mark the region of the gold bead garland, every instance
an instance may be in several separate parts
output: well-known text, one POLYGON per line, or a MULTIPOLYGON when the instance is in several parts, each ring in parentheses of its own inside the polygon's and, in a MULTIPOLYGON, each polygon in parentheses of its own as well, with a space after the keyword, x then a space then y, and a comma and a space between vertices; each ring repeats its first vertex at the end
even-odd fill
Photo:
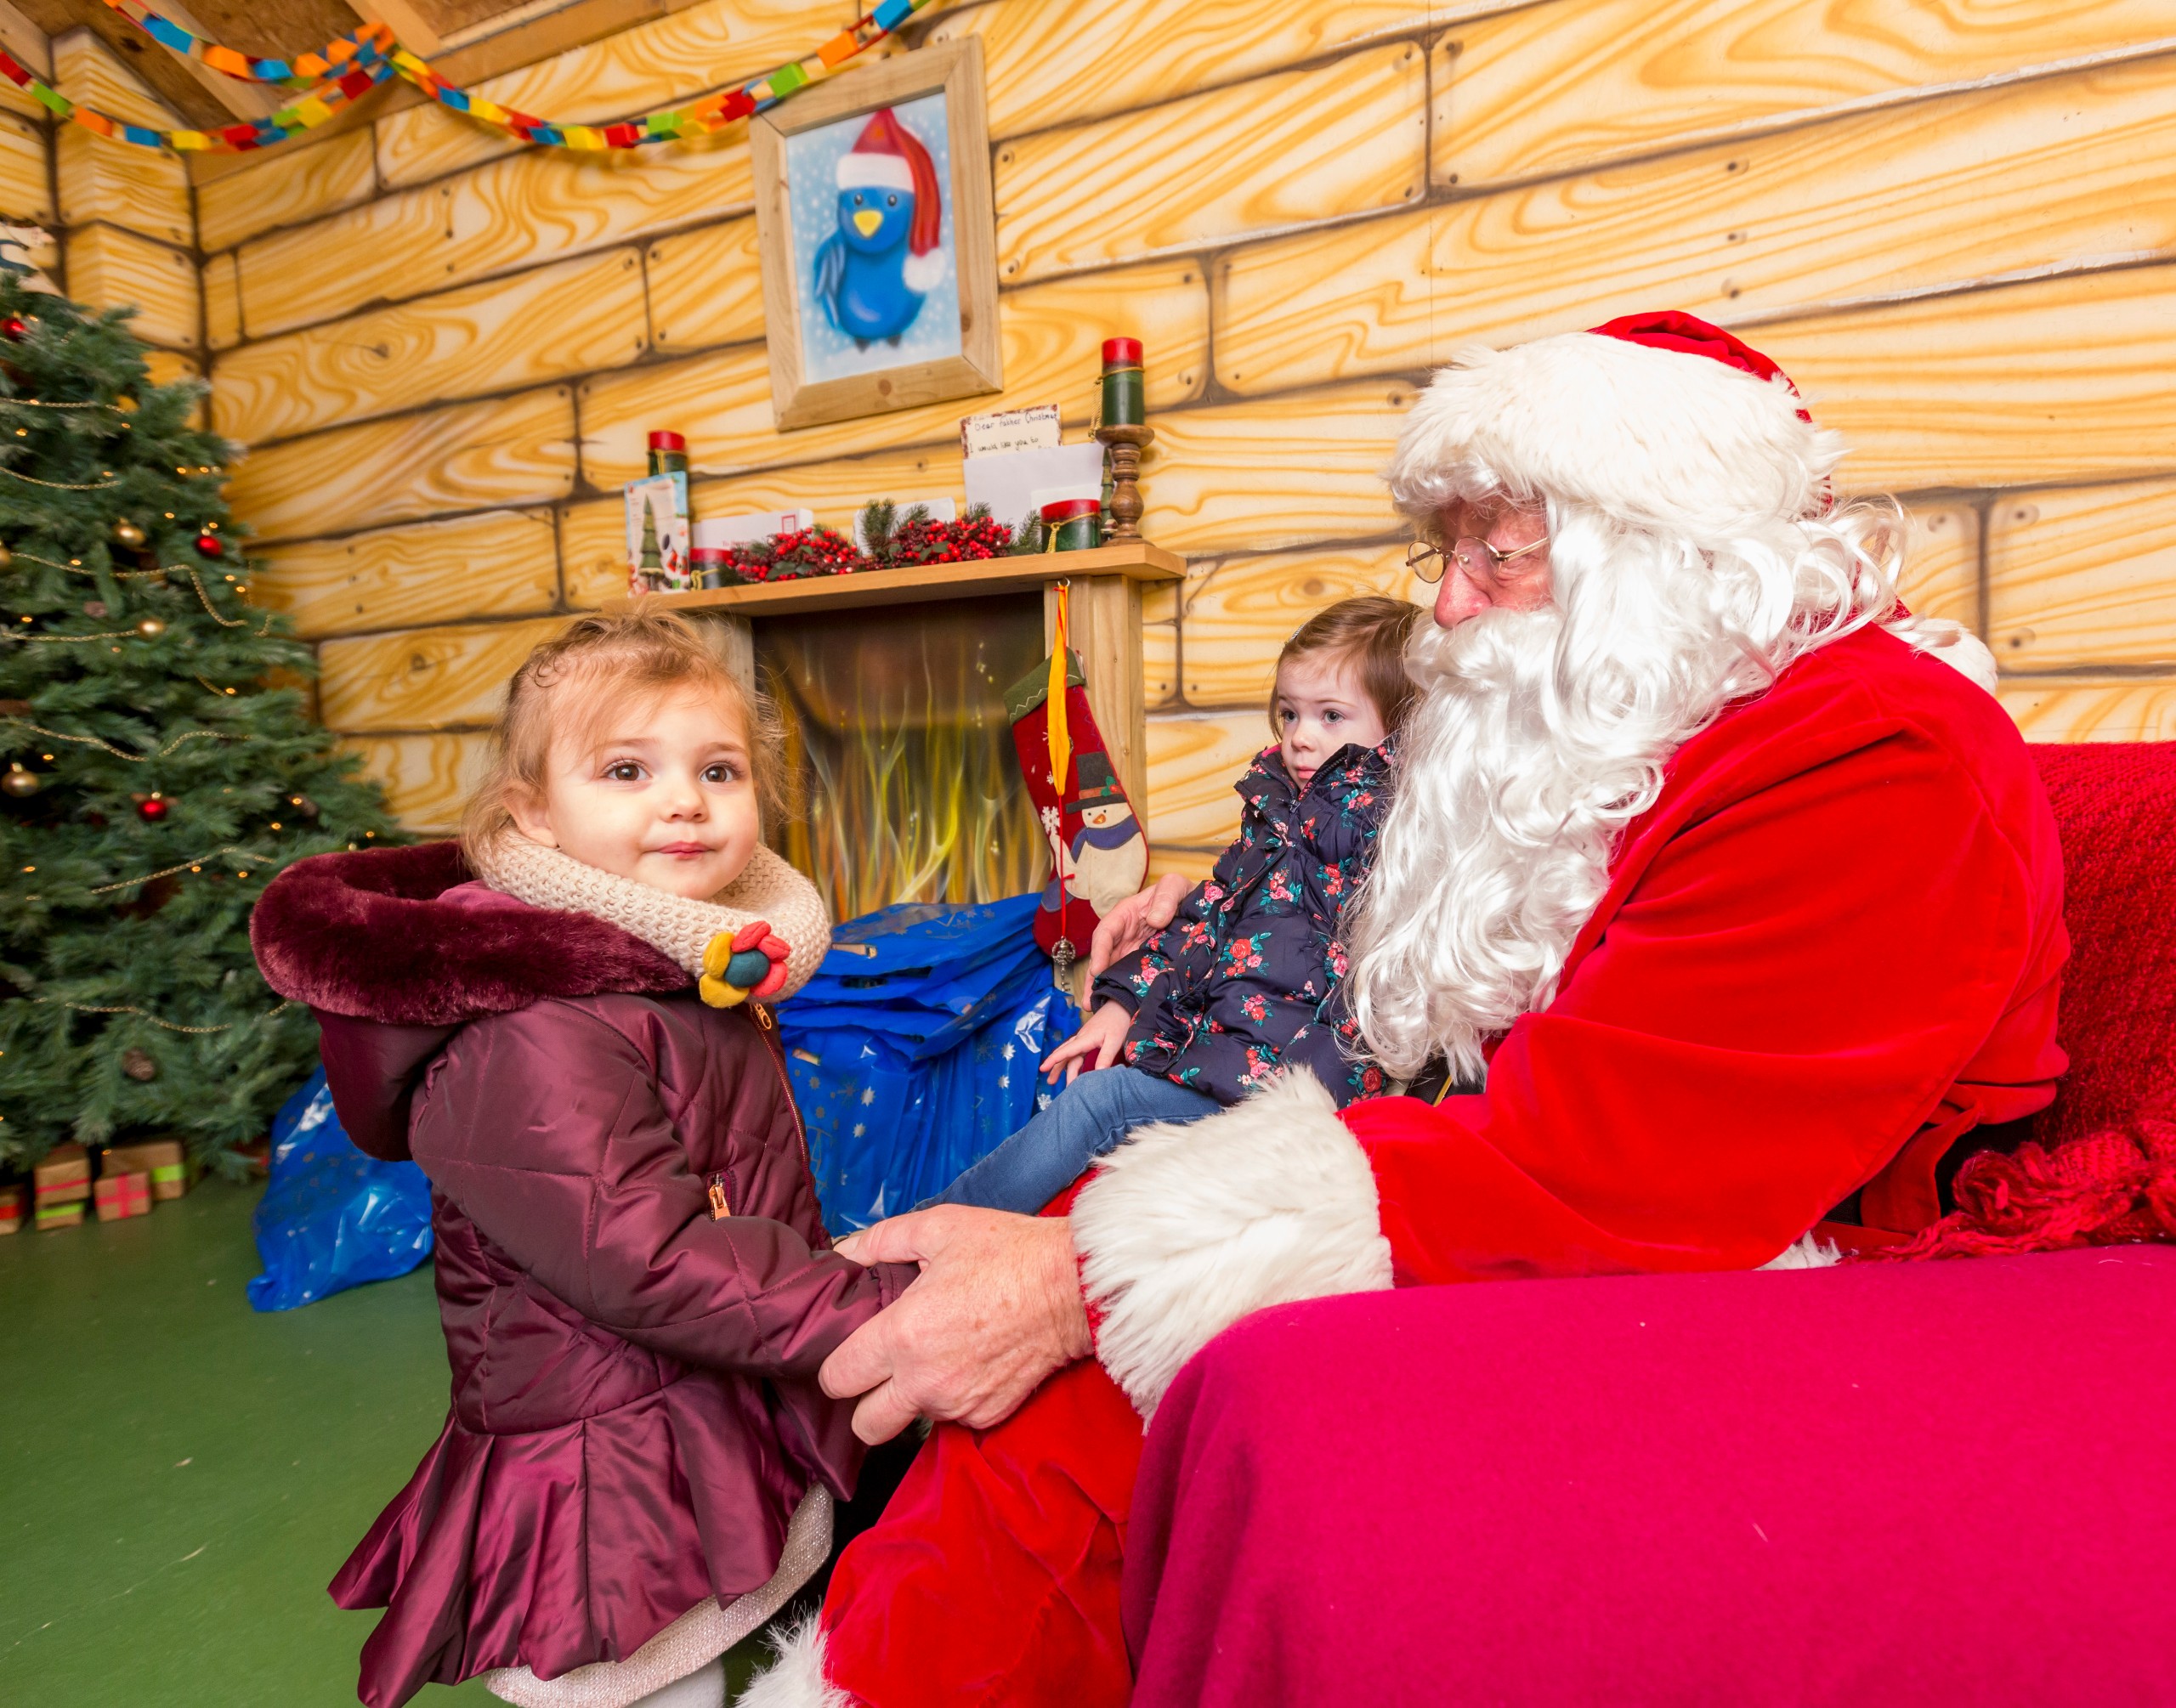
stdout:
POLYGON ((256 1025, 273 1018, 294 1005, 292 999, 284 1001, 275 1008, 250 1020, 212 1026, 188 1026, 173 1023, 132 1005, 98 1006, 75 1004, 55 998, 33 996, 29 999, 35 1003, 55 1004, 73 1012, 99 1014, 128 1014, 145 1019, 155 1025, 175 1032, 195 1035, 211 1035, 233 1029, 239 1025, 256 1025))
POLYGON ((157 619, 146 619, 144 622, 128 630, 70 636, 26 635, 12 629, 0 629, 0 636, 20 643, 78 643, 132 638, 155 638, 164 631, 165 625, 157 619), (147 628, 156 623, 156 628, 147 628))
MULTIPOLYGON (((99 572, 76 563, 65 563, 20 550, 9 552, 0 544, 0 568, 7 568, 12 560, 17 558, 82 575, 96 576, 99 572)), ((114 580, 162 578, 172 573, 181 570, 184 566, 175 565, 153 568, 123 571, 116 569, 108 572, 114 580)))
POLYGON ((136 878, 89 888, 85 894, 100 895, 133 887, 186 871, 200 872, 202 863, 219 855, 231 856, 259 865, 274 864, 274 857, 256 851, 225 846, 216 851, 136 878))
MULTIPOLYGON (((224 627, 248 627, 244 619, 230 619, 222 616, 212 605, 200 575, 193 568, 187 570, 207 612, 224 627)), ((265 614, 264 624, 254 631, 254 638, 264 638, 268 636, 275 615, 269 610, 265 614)))
POLYGON ((5 722, 60 741, 99 746, 111 755, 133 762, 144 763, 168 756, 190 739, 206 738, 246 742, 257 738, 240 732, 189 731, 174 738, 155 755, 133 754, 95 737, 72 735, 37 726, 21 717, 7 717, 5 722))
POLYGON ((54 489, 76 491, 91 491, 108 489, 121 484, 120 481, 109 478, 99 483, 88 484, 57 483, 24 474, 12 469, 0 467, 0 472, 20 481, 54 489))

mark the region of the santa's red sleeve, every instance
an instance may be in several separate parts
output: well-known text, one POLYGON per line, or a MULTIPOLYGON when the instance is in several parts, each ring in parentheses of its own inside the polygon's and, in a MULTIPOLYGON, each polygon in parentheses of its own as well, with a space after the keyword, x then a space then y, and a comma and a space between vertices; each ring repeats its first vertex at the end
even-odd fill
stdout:
POLYGON ((1320 1088, 1301 1077, 1207 1122, 1150 1131, 1114 1153, 1074 1207, 1074 1235, 1105 1365, 1146 1412, 1190 1354, 1238 1317, 1276 1302, 1372 1287, 1513 1276, 1755 1267, 1778 1258, 1830 1209, 1883 1168, 1960 1082, 1975 1078, 2011 1013, 2046 1009, 2027 1072, 2053 1079, 2052 969, 2060 967, 2060 868, 2039 855, 2040 825, 2019 826, 1947 746, 1904 727, 1875 724, 1758 783, 1689 804, 1650 846, 1549 1008, 1516 1021, 1493 1055, 1485 1093, 1430 1106, 1408 1098, 1363 1102, 1338 1115, 1320 1088))

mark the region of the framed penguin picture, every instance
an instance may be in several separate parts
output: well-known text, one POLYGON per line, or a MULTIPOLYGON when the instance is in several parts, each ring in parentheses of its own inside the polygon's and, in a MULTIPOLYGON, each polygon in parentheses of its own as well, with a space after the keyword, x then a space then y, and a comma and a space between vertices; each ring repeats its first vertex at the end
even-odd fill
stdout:
POLYGON ((1002 386, 991 186, 980 40, 972 35, 870 65, 786 101, 754 122, 751 133, 770 373, 777 427, 789 429, 994 392, 1002 386))

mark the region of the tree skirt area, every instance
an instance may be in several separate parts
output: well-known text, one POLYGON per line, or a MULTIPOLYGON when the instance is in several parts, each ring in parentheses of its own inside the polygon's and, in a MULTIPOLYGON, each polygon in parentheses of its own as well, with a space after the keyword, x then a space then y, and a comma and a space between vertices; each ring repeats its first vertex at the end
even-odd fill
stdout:
MULTIPOLYGON (((53 1708, 109 1708, 123 1702, 182 1708, 334 1708, 354 1701, 357 1652, 378 1615, 337 1610, 323 1586, 441 1428, 449 1380, 428 1267, 281 1315, 252 1312, 243 1290, 258 1267, 248 1220, 258 1191, 210 1181, 144 1218, 0 1240, 0 1701, 53 1708)), ((473 1680, 453 1691, 428 1686, 416 1705, 496 1702, 473 1680)), ((732 1657, 744 1677, 753 1653, 732 1657)))

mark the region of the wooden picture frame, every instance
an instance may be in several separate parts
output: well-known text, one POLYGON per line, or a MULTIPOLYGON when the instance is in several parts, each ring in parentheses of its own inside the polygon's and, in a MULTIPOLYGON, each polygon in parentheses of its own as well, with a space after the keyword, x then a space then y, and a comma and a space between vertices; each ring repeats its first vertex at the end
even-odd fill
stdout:
POLYGON ((772 390, 777 427, 785 430, 996 392, 1002 387, 991 175, 980 38, 969 36, 874 64, 796 96, 751 122, 751 141, 772 390), (906 212, 927 202, 910 191, 912 182, 940 184, 944 204, 935 220, 941 269, 920 246, 930 240, 906 212), (902 280, 936 278, 919 297, 902 280), (949 340, 950 315, 956 302, 958 341, 949 340), (860 246, 874 240, 891 246, 872 253, 860 246), (904 314, 904 331, 885 333, 904 314), (887 222, 911 232, 895 237, 887 222), (900 144, 900 128, 917 140, 900 144))

